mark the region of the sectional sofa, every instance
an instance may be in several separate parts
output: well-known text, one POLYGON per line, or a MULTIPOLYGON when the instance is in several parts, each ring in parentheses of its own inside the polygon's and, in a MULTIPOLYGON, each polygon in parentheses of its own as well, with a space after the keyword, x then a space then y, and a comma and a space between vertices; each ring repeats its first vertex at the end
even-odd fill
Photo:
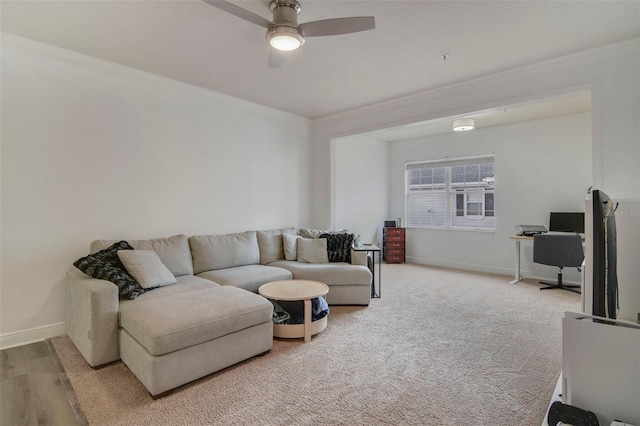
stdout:
MULTIPOLYGON (((137 271, 139 281, 160 280, 134 298, 122 297, 120 288, 109 281, 93 278, 73 266, 66 274, 66 322, 67 334, 90 365, 96 367, 121 359, 138 378, 154 398, 176 387, 270 350, 273 344, 272 304, 257 294, 257 289, 263 284, 277 280, 306 279, 324 282, 331 288, 326 297, 328 304, 369 305, 371 275, 363 252, 351 252, 351 262, 328 262, 326 257, 313 257, 319 252, 295 252, 310 245, 316 248, 321 231, 291 228, 220 235, 175 236, 148 240, 130 240, 120 242, 137 252, 118 250, 124 265, 124 254, 153 255, 157 262, 150 272, 133 261, 126 268, 137 271)), ((117 241, 98 240, 91 243, 90 252, 99 254, 118 248, 117 241)))

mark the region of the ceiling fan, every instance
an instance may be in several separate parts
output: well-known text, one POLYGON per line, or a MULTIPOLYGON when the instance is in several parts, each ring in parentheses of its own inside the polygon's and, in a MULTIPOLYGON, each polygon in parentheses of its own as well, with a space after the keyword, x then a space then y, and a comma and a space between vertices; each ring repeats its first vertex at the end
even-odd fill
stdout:
POLYGON ((375 29, 375 19, 371 16, 337 18, 314 21, 298 24, 298 15, 302 9, 296 0, 273 0, 270 6, 273 16, 273 22, 269 20, 224 0, 202 0, 205 2, 235 16, 263 27, 267 29, 266 38, 267 43, 273 48, 269 58, 269 68, 279 67, 286 57, 281 53, 298 49, 305 43, 305 37, 339 35, 375 29))

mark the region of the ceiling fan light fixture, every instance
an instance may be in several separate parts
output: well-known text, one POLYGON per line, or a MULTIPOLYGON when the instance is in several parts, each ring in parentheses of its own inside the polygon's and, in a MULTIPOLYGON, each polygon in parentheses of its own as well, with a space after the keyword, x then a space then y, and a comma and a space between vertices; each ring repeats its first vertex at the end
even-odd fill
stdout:
POLYGON ((453 130, 456 131, 466 131, 473 130, 475 127, 475 120, 472 118, 463 118, 461 119, 453 120, 453 130))
POLYGON ((276 68, 280 66, 284 55, 272 54, 276 51, 292 51, 301 47, 305 42, 305 37, 329 36, 347 34, 375 29, 375 18, 371 16, 346 17, 311 21, 298 24, 298 15, 302 9, 296 0, 272 0, 270 6, 273 16, 272 21, 225 0, 202 0, 208 4, 227 13, 266 29, 265 39, 271 50, 269 56, 269 68, 276 68))
POLYGON ((289 51, 296 50, 304 44, 305 40, 300 30, 297 28, 285 26, 275 26, 267 31, 267 34, 266 38, 268 43, 272 48, 283 51, 289 51))

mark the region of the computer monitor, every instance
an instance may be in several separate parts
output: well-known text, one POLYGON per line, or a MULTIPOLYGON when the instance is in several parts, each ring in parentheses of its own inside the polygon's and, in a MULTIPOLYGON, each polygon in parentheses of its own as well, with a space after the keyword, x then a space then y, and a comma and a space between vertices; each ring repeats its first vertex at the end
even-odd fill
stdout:
POLYGON ((554 232, 566 232, 585 233, 585 216, 584 212, 551 212, 550 214, 549 231, 554 232))

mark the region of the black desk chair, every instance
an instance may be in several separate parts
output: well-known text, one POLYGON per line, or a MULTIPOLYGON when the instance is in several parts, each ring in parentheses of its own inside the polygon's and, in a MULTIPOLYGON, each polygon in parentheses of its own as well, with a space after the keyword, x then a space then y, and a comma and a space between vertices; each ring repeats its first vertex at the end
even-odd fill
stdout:
POLYGON ((578 235, 542 234, 534 235, 533 248, 533 261, 536 263, 555 266, 559 267, 557 283, 539 282, 547 286, 539 290, 554 289, 562 289, 580 294, 579 285, 565 285, 562 281, 562 275, 563 267, 575 267, 579 268, 582 264, 584 259, 584 253, 582 243, 582 238, 578 235))

